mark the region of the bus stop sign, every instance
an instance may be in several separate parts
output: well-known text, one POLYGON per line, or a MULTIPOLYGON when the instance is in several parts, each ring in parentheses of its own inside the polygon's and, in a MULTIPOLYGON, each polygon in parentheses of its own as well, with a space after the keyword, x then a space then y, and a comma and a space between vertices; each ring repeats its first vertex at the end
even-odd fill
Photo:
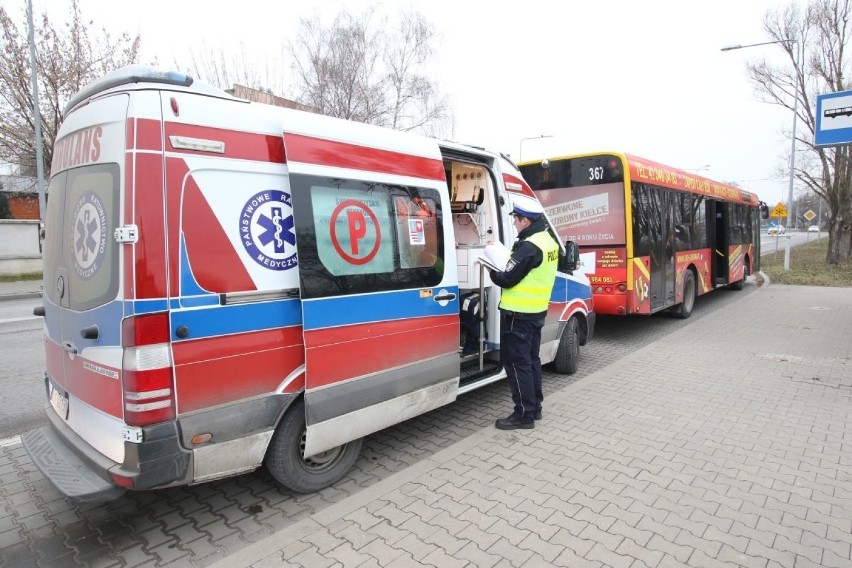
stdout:
POLYGON ((817 95, 817 109, 815 135, 815 146, 834 146, 852 144, 852 90, 840 92, 817 95))
POLYGON ((787 210, 783 203, 779 202, 772 211, 769 216, 775 218, 787 218, 788 214, 787 210))

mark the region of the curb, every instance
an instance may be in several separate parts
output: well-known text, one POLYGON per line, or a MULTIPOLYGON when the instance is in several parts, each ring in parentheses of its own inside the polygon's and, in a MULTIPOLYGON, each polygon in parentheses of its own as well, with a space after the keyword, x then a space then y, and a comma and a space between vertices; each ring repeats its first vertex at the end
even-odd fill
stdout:
POLYGON ((42 298, 42 292, 20 292, 22 293, 0 294, 0 302, 10 300, 16 300, 38 298, 42 298))

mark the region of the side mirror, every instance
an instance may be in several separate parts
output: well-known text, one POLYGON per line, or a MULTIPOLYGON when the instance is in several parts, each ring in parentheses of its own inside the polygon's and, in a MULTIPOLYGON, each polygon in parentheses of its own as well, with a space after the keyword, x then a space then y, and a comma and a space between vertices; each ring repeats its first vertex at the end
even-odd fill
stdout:
POLYGON ((759 204, 761 219, 765 219, 769 218, 769 210, 768 206, 765 202, 761 201, 759 204))
POLYGON ((565 254, 560 256, 558 266, 558 270, 562 272, 572 272, 578 268, 580 255, 578 246, 575 242, 570 240, 565 242, 565 254))

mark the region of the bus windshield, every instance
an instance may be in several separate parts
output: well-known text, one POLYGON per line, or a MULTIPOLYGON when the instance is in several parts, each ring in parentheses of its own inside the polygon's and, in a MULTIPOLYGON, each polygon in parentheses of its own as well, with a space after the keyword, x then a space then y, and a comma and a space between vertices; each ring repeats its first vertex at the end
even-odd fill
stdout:
POLYGON ((623 170, 620 159, 615 156, 594 156, 569 160, 531 164, 520 167, 522 174, 536 193, 559 236, 561 241, 571 240, 582 246, 604 246, 625 245, 626 233, 623 170))

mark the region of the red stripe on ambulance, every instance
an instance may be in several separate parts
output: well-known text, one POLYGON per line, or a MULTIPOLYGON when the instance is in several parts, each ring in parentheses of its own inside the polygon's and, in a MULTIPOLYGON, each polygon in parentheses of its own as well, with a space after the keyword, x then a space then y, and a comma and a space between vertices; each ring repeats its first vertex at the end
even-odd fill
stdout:
POLYGON ((415 362, 458 351, 457 333, 458 327, 458 316, 442 316, 429 318, 414 318, 321 329, 304 332, 307 355, 306 372, 310 373, 313 388, 361 377, 386 369, 411 364, 415 362), (445 332, 448 327, 454 330, 451 335, 445 332))
POLYGON ((163 151, 162 138, 163 135, 161 123, 157 120, 145 119, 137 119, 136 136, 135 148, 138 150, 143 150, 159 152, 163 151))
POLYGON ((257 288, 229 239, 221 222, 216 216, 194 179, 190 176, 186 180, 182 213, 182 226, 187 252, 194 278, 202 288, 219 292, 228 292, 253 290, 257 288))
MULTIPOLYGON (((165 232, 164 221, 165 213, 163 200, 159 198, 136 198, 135 223, 139 229, 139 234, 143 236, 135 246, 135 260, 136 298, 162 298, 167 296, 166 276, 167 272, 165 232)), ((136 158, 135 193, 144 192, 150 195, 161 195, 163 190, 163 163, 161 154, 136 153, 136 158)))
POLYGON ((171 136, 176 136, 220 142, 224 142, 224 157, 228 158, 277 163, 285 163, 284 144, 281 137, 262 134, 171 122, 165 122, 165 133, 169 153, 176 152, 193 154, 222 156, 222 154, 197 150, 175 149, 168 141, 171 136))
POLYGON ((284 328, 182 342, 173 344, 179 412, 185 413, 211 406, 275 392, 283 380, 304 363, 301 325, 284 328))
POLYGON ((358 170, 410 176, 446 182, 444 167, 440 160, 341 142, 284 132, 284 140, 289 161, 353 169, 358 170))

